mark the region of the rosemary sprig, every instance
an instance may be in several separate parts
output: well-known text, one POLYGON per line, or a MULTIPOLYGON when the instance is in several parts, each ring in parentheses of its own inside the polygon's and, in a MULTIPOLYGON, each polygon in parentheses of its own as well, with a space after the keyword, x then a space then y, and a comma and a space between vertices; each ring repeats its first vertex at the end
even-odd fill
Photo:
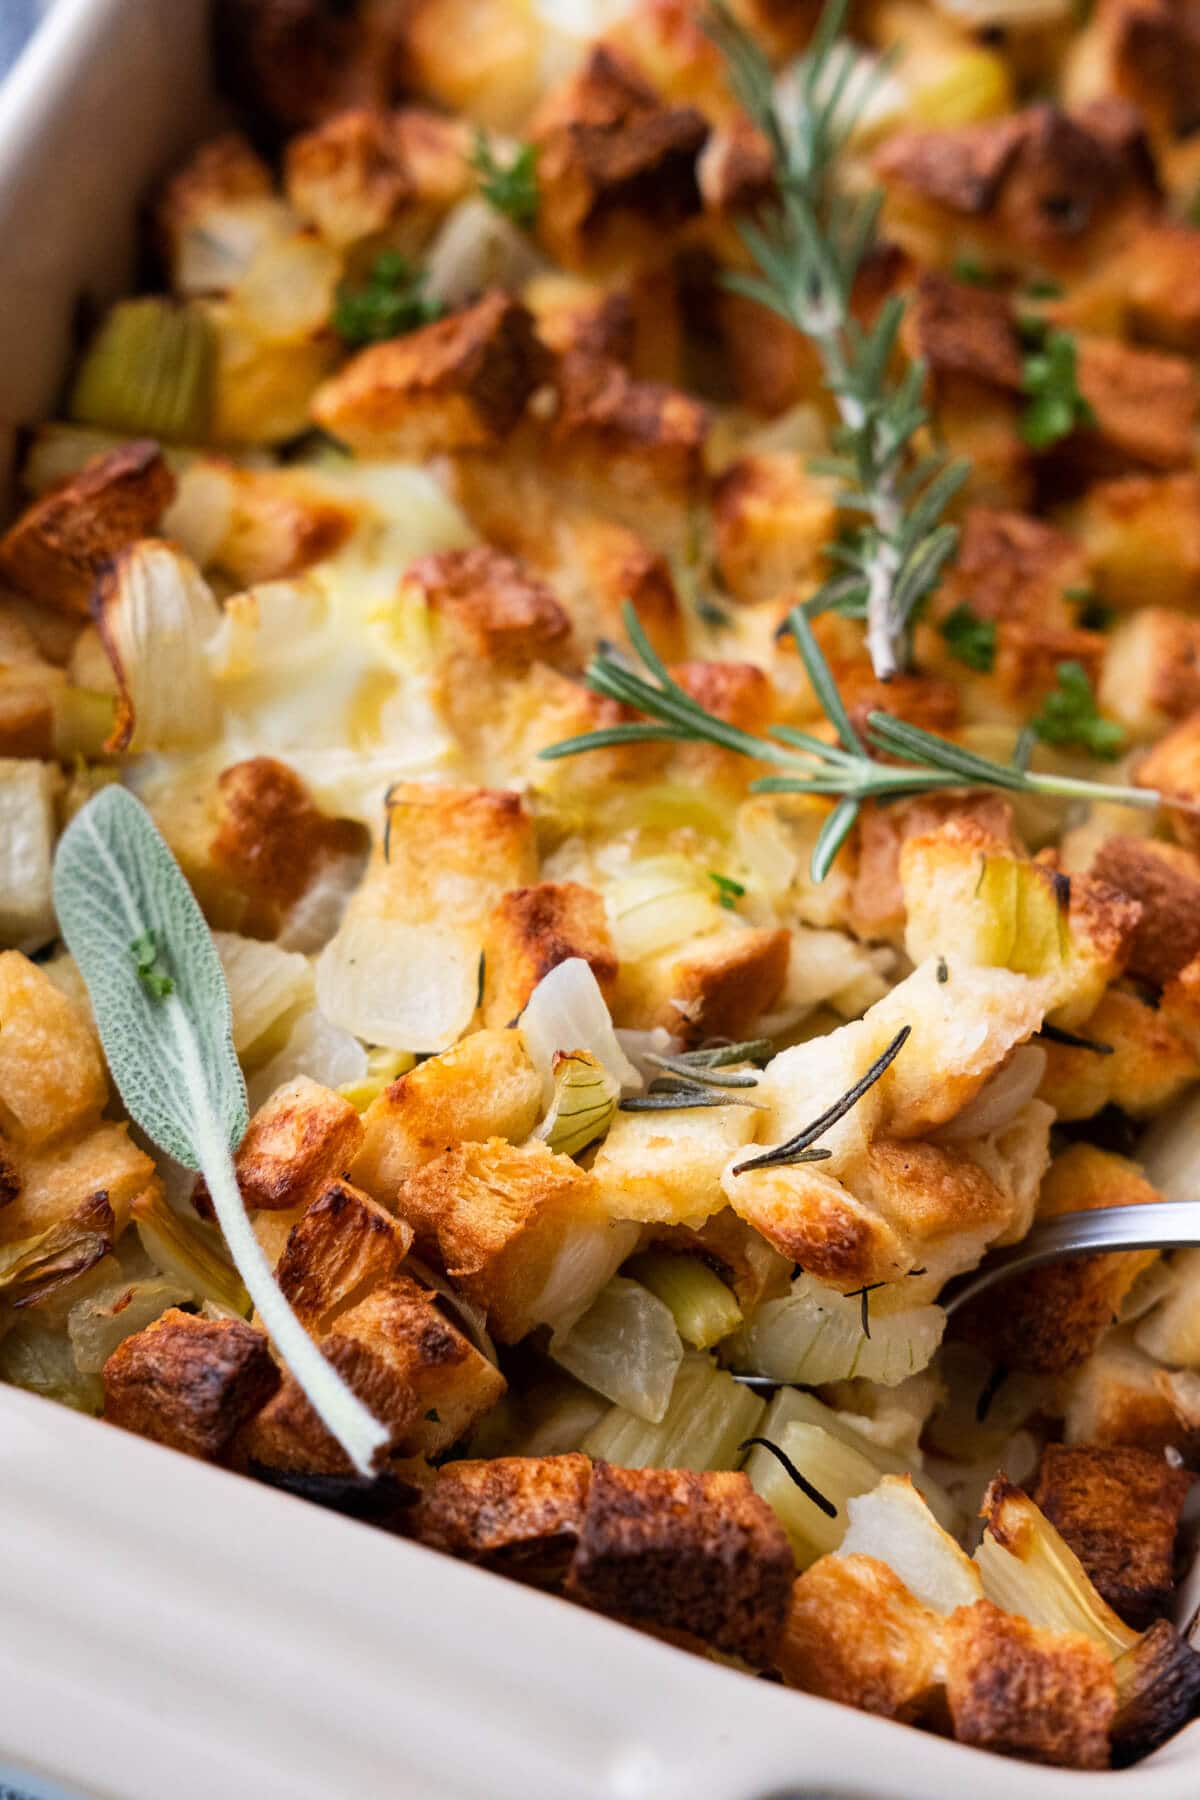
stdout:
POLYGON ((799 1471, 792 1460, 782 1448, 771 1440, 762 1436, 750 1436, 738 1445, 739 1454, 755 1447, 760 1447, 770 1453, 778 1461, 795 1485, 829 1518, 837 1518, 837 1507, 799 1471))
POLYGON ((751 791, 826 796, 836 801, 818 835, 810 861, 813 881, 823 881, 866 800, 892 800, 937 790, 977 787, 1156 808, 1163 802, 1158 791, 1030 770, 1019 752, 1010 763, 999 763, 877 709, 868 715, 865 739, 855 729, 802 606, 791 609, 789 623, 813 690, 837 736, 836 744, 790 726, 774 726, 761 738, 709 713, 673 679, 649 642, 631 605, 624 608, 625 629, 646 673, 642 673, 610 645, 602 645, 587 671, 587 683, 597 692, 642 713, 645 718, 589 732, 546 747, 539 754, 550 761, 586 751, 641 741, 706 742, 775 767, 776 772, 755 779, 751 791), (882 752, 893 760, 876 760, 882 752))
POLYGON ((692 1085, 698 1085, 732 1088, 751 1088, 759 1084, 757 1075, 747 1072, 736 1072, 716 1067, 692 1064, 684 1057, 673 1057, 646 1051, 642 1060, 692 1085))
POLYGON ((690 1110, 718 1106, 755 1106, 759 1103, 707 1087, 679 1082, 661 1085, 655 1081, 646 1094, 630 1096, 619 1100, 619 1111, 635 1112, 690 1110))
POLYGON ((812 1145, 846 1115, 881 1077, 891 1065, 911 1034, 911 1027, 905 1024, 859 1080, 804 1130, 784 1143, 736 1165, 732 1172, 737 1175, 754 1170, 788 1165, 813 1159, 812 1145))
POLYGON ((809 51, 793 66, 789 87, 777 88, 767 56, 721 0, 711 0, 705 26, 723 52, 736 98, 771 146, 779 201, 771 218, 738 227, 758 273, 728 273, 725 285, 776 312, 814 344, 841 417, 834 456, 818 466, 842 482, 841 506, 864 515, 861 526, 827 552, 839 569, 806 604, 810 614, 833 609, 867 619, 867 646, 878 678, 889 681, 908 660, 911 622, 955 550, 957 530, 941 521, 946 507, 965 479, 969 464, 913 453, 913 440, 929 417, 922 403, 924 366, 914 362, 898 380, 888 375, 905 306, 902 298, 890 297, 869 329, 860 326, 851 309, 854 284, 874 241, 882 194, 853 199, 835 190, 835 164, 877 81, 887 72, 886 58, 864 79, 855 51, 841 36, 847 0, 828 0, 809 51))

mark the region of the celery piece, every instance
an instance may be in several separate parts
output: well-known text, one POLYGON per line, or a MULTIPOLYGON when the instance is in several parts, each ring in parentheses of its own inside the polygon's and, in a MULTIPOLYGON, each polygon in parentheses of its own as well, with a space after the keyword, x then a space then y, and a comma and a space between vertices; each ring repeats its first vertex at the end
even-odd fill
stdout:
POLYGON ((756 1431, 764 1410, 763 1401, 700 1353, 686 1354, 680 1366, 665 1416, 656 1424, 647 1423, 622 1407, 613 1407, 586 1436, 580 1448, 591 1456, 625 1467, 687 1468, 696 1470, 736 1468, 739 1460, 739 1445, 756 1431))
POLYGON ((172 441, 204 442, 209 427, 216 357, 216 336, 211 322, 199 308, 158 296, 118 302, 107 315, 82 358, 70 397, 69 410, 72 420, 113 430, 146 434, 172 441))
POLYGON ((627 1272, 666 1304, 673 1316, 680 1335, 690 1346, 701 1350, 709 1349, 739 1327, 742 1321, 741 1310, 732 1291, 720 1277, 697 1257, 663 1252, 648 1252, 635 1258, 627 1272))

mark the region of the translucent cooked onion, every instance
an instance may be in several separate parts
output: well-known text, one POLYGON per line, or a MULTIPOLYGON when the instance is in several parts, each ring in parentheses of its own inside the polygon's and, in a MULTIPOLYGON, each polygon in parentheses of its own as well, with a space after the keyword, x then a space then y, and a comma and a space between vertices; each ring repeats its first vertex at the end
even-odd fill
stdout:
POLYGON ((659 1423, 666 1413, 684 1350, 669 1308, 637 1282, 617 1277, 609 1281, 571 1330, 551 1342, 551 1357, 585 1385, 649 1423, 659 1423))
POLYGON ((636 1246, 640 1227, 630 1222, 590 1221, 579 1223, 570 1231, 553 1261, 532 1310, 539 1323, 549 1325, 552 1331, 563 1334, 569 1331, 636 1246))
POLYGON ((1191 1091, 1154 1121, 1140 1142, 1139 1155, 1146 1177, 1167 1201, 1194 1200, 1200 1192, 1200 1088, 1191 1091))
POLYGON ((500 287, 513 291, 520 289, 543 265, 529 238, 506 217, 479 196, 470 196, 448 214, 425 255, 426 291, 452 310, 491 288, 500 287))
POLYGON ((1046 1050, 1039 1045, 1026 1044, 1017 1048, 1004 1066, 987 1081, 975 1099, 936 1133, 939 1141, 953 1143, 986 1136, 1007 1129, 1034 1096, 1041 1082, 1047 1059, 1046 1050))
POLYGON ((68 1312, 67 1329, 77 1368, 83 1375, 99 1373, 107 1359, 120 1344, 155 1321, 169 1308, 195 1298, 194 1286, 173 1276, 163 1275, 132 1281, 126 1278, 76 1302, 68 1312))
POLYGON ((621 1027, 616 1028, 615 1034, 622 1051, 634 1065, 644 1080, 650 1079, 662 1071, 644 1061, 647 1053, 658 1056, 673 1055, 684 1048, 684 1041, 660 1026, 649 1030, 621 1027))
POLYGON ((674 948, 695 937, 710 932, 722 922, 713 887, 703 871, 683 857, 665 856, 640 862, 632 873, 614 884, 608 894, 608 909, 614 947, 620 961, 636 961, 674 948))
POLYGON ((929 1305, 870 1315, 870 1336, 863 1334, 860 1298, 844 1296, 804 1274, 795 1280, 789 1297, 765 1302, 730 1345, 735 1367, 811 1387, 856 1376, 893 1387, 928 1365, 940 1343, 947 1319, 941 1307, 929 1305))
POLYGON ((214 596, 193 563, 164 542, 146 539, 128 548, 114 562, 98 589, 97 624, 120 691, 117 722, 110 748, 139 750, 172 748, 209 739, 218 727, 218 700, 205 648, 222 619, 214 596))
MULTIPOLYGON (((419 1053, 433 1053, 448 1048, 467 1030, 478 1003, 480 945, 473 934, 435 925, 413 925, 368 917, 347 919, 323 951, 317 965, 317 997, 322 1012, 334 1024, 372 1044, 419 1053)), ((588 1047, 570 1043, 563 1048, 588 1047)))
POLYGON ((276 943, 243 937, 233 932, 214 932, 214 940, 228 986, 233 1014, 233 1035, 235 1048, 240 1056, 265 1035, 284 1015, 311 999, 313 991, 312 971, 305 957, 280 949, 276 943))
POLYGON ((943 1530, 915 1488, 903 1478, 889 1474, 873 1488, 847 1501, 849 1524, 840 1544, 841 1555, 862 1554, 874 1556, 887 1563, 917 1598, 937 1612, 947 1614, 982 1598, 982 1586, 978 1571, 951 1536, 943 1530))
POLYGON ((619 1090, 618 1084, 595 1057, 584 1051, 569 1054, 557 1053, 554 1070, 554 1096, 550 1109, 535 1134, 554 1151, 567 1156, 576 1156, 606 1132, 615 1114, 619 1090))
POLYGON ((280 1087, 300 1075, 305 1075, 327 1087, 341 1089, 363 1082, 369 1074, 368 1054, 356 1037, 330 1022, 317 1007, 297 1017, 282 1050, 248 1079, 248 1098, 252 1113, 280 1087))
POLYGON ((587 1051, 597 1059, 623 1090, 638 1091, 644 1086, 642 1077, 624 1053, 614 1031, 611 1016, 590 965, 581 958, 571 958, 557 965, 537 984, 518 1022, 528 1054, 542 1077, 545 1104, 550 1105, 554 1089, 554 1060, 557 1052, 587 1051))
POLYGON ((625 1407, 613 1406, 583 1440, 580 1448, 587 1454, 627 1468, 733 1469, 739 1465, 741 1442, 757 1429, 765 1409, 764 1401, 702 1354, 689 1354, 681 1362, 666 1413, 657 1424, 647 1422, 625 1407))

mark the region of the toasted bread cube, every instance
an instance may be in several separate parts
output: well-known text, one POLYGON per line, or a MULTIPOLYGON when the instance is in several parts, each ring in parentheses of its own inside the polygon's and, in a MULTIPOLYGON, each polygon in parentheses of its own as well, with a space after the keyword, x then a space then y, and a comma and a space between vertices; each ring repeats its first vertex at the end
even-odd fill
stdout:
POLYGON ((539 209, 538 234, 555 262, 565 267, 602 271, 661 248, 665 237, 701 210, 696 161, 708 135, 708 123, 693 106, 666 106, 629 61, 603 44, 598 45, 564 86, 549 96, 534 120, 530 136, 538 148, 539 209))
MULTIPOLYGON (((1156 1252, 1144 1251, 1077 1257, 1033 1271, 1001 1294, 985 1295, 965 1310, 962 1326, 969 1337, 984 1344, 995 1362, 1007 1367, 1042 1373, 1060 1373, 1085 1361, 1116 1317, 1122 1301, 1138 1275, 1155 1260, 1156 1252)), ((1132 1162, 1088 1144, 1073 1144, 1053 1161, 1042 1187, 1037 1216, 1047 1219, 1062 1213, 1157 1202, 1161 1197, 1132 1162)))
POLYGON ((741 1473, 615 1468, 601 1461, 594 1466, 582 1529, 567 1581, 567 1594, 595 1608, 646 1626, 682 1632, 760 1667, 772 1665, 785 1619, 794 1566, 787 1538, 775 1515, 741 1473))
POLYGON ((612 1216, 646 1223, 697 1226, 727 1205, 721 1179, 733 1152, 751 1143, 756 1125, 752 1109, 736 1106, 660 1112, 618 1112, 591 1165, 612 1216))
POLYGON ((676 949, 622 968, 618 981, 617 1016, 627 1025, 651 1028, 661 1025, 694 1046, 714 1037, 743 1040, 753 1037, 757 1021, 769 1010, 781 992, 787 973, 791 944, 788 931, 764 927, 714 932, 698 939, 682 953, 676 949))
POLYGON ((1140 906, 1115 887, 1091 876, 1067 879, 995 842, 971 819, 953 819, 930 832, 906 839, 900 853, 900 876, 907 913, 905 947, 914 961, 940 954, 975 964, 1004 967, 1045 981, 1046 1009, 1055 1024, 1078 1026, 1092 1014, 1110 982, 1121 973, 1129 956, 1140 916, 1140 906))
POLYGON ((471 306, 406 336, 365 348, 318 389, 311 406, 316 421, 360 454, 419 460, 442 452, 494 448, 514 429, 546 368, 528 310, 506 295, 495 290, 471 306))
POLYGON ((323 0, 221 0, 214 14, 214 51, 224 90, 268 130, 284 134, 309 126, 351 103, 384 103, 396 86, 396 58, 402 47, 401 20, 386 16, 391 9, 363 11, 325 4, 323 0))
POLYGON ((405 571, 404 585, 420 594, 437 622, 450 649, 477 675, 480 661, 508 674, 520 673, 536 660, 559 661, 569 652, 571 620, 547 585, 513 559, 485 545, 442 551, 420 558, 405 571))
POLYGON ((949 381, 964 377, 982 385, 1019 393, 1022 381, 1022 360, 1019 340, 1010 303, 1004 296, 982 287, 969 285, 930 270, 919 277, 912 305, 904 320, 906 347, 914 358, 920 358, 933 380, 936 393, 949 381))
POLYGON ((453 1444, 502 1397, 506 1386, 502 1373, 475 1347, 444 1312, 442 1300, 401 1271, 374 1286, 362 1300, 336 1318, 336 1336, 362 1345, 384 1363, 397 1385, 406 1384, 417 1397, 415 1421, 401 1438, 401 1445, 408 1453, 434 1457, 453 1444))
POLYGON ((108 1099, 108 1080, 94 1025, 84 1008, 56 986, 44 972, 18 951, 0 952, 0 1124, 16 1143, 35 1146, 74 1131, 90 1115, 98 1114, 108 1099))
POLYGON ((109 1358, 103 1369, 105 1420, 196 1457, 213 1461, 221 1457, 240 1426, 270 1400, 280 1383, 280 1373, 272 1359, 266 1334, 237 1319, 210 1320, 171 1309, 152 1325, 126 1339, 109 1358))
POLYGON ((1200 33, 1190 10, 1169 0, 1102 0, 1075 36, 1063 68, 1066 98, 1074 106, 1104 95, 1119 94, 1137 106, 1158 138, 1167 139, 1193 131, 1200 119, 1200 33))
POLYGON ((1131 993, 1111 988, 1085 1023, 1085 1035, 1093 1042, 1110 1047, 1106 1052, 1049 1041, 1044 1044, 1048 1062, 1038 1091, 1064 1121, 1089 1118, 1113 1102, 1137 1119, 1157 1114, 1200 1073, 1200 1061, 1183 1028, 1177 1030, 1166 1008, 1156 1010, 1131 993))
POLYGON ((439 216, 469 191, 471 138, 466 122, 416 108, 390 113, 354 107, 289 140, 285 153, 285 190, 293 210, 331 243, 342 249, 385 232, 415 246, 427 235, 439 216))
MULTIPOLYGON (((595 497, 597 508, 612 507, 613 515, 626 524, 661 537, 668 528, 663 512, 699 501, 704 481, 703 452, 709 424, 704 406, 686 393, 658 382, 637 380, 619 364, 583 351, 573 351, 561 360, 557 374, 558 404, 545 453, 551 474, 567 478, 574 491, 595 497)), ((677 519, 670 523, 673 544, 681 539, 682 527, 677 519)))
POLYGON ((141 537, 150 536, 175 493, 175 481, 156 442, 137 440, 96 456, 81 471, 44 495, 23 513, 0 540, 0 578, 48 607, 86 619, 94 579, 101 566, 121 549, 141 537))
POLYGON ((1162 1388, 1160 1368, 1134 1344, 1127 1329, 1111 1333, 1064 1384, 1059 1395, 1064 1417, 1063 1440, 1069 1445, 1128 1445, 1161 1454, 1165 1448, 1186 1455, 1194 1449, 1195 1424, 1180 1417, 1169 1388, 1162 1388))
POLYGON ((938 619, 964 603, 980 618, 1038 626, 1048 629, 1066 629, 1074 623, 1074 612, 1065 597, 1065 591, 1086 585, 1087 562, 1075 540, 1045 522, 1022 513, 975 506, 966 511, 956 559, 932 602, 932 612, 938 619))
POLYGON ((1200 392, 1192 366, 1187 360, 1101 338, 1082 338, 1077 341, 1077 378, 1080 394, 1094 411, 1094 429, 1105 447, 1127 464, 1163 470, 1182 469, 1192 464, 1196 416, 1200 392))
POLYGON ((1136 337, 1142 340, 1190 355, 1200 352, 1200 233, 1191 225, 1165 220, 1151 225, 1137 235, 1121 265, 1126 283, 1124 297, 1136 337))
POLYGON ((363 1141, 363 1124, 350 1102, 306 1076, 300 1076, 278 1089, 251 1119, 234 1161, 245 1205, 266 1210, 284 1211, 313 1201, 353 1163, 363 1141))
POLYGON ((539 1579, 563 1574, 583 1526, 592 1472, 591 1459, 576 1452, 557 1455, 458 1461, 444 1466, 414 1516, 414 1533, 420 1542, 447 1553, 520 1577, 539 1579))
POLYGON ((533 819, 519 794, 482 788, 455 788, 421 782, 398 782, 388 791, 384 841, 350 910, 403 920, 437 920, 448 915, 455 926, 480 925, 499 895, 537 879, 533 819))
MULTIPOLYGON (((341 1446, 320 1420, 295 1377, 285 1370, 277 1392, 240 1430, 230 1448, 230 1459, 253 1474, 351 1475, 355 1468, 341 1446)), ((409 1443, 420 1417, 419 1398, 404 1374, 368 1345, 334 1331, 320 1340, 321 1351, 349 1387, 390 1434, 379 1455, 380 1460, 409 1443)))
POLYGON ((740 600, 752 602, 776 599, 818 579, 824 566, 824 550, 836 534, 837 509, 829 483, 809 473, 798 453, 761 453, 742 455, 724 469, 714 487, 713 500, 717 564, 726 589, 740 600))
POLYGON ((883 806, 867 803, 859 816, 858 853, 850 904, 853 930, 860 938, 902 941, 905 919, 905 902, 900 870, 901 848, 910 837, 922 836, 955 819, 970 821, 986 840, 1016 851, 1017 847, 1011 803, 999 794, 935 795, 883 806))
POLYGON ((1103 1649, 1082 1633, 1042 1630, 982 1599, 952 1614, 942 1628, 946 1699, 957 1741, 1044 1763, 1076 1769, 1103 1769, 1109 1765, 1109 1735, 1116 1709, 1116 1690, 1111 1664, 1103 1649))
POLYGON ((594 1263, 594 1293, 613 1271, 612 1245, 619 1256, 625 1238, 614 1233, 595 1176, 535 1140, 518 1147, 495 1137, 485 1143, 461 1143, 404 1177, 396 1198, 396 1212, 414 1228, 419 1244, 434 1244, 450 1281, 488 1314, 489 1328, 504 1343, 516 1342, 541 1322, 557 1323, 558 1302, 575 1304, 575 1317, 587 1300, 576 1290, 579 1275, 594 1263), (571 1295, 561 1293, 566 1267, 571 1267, 571 1295))
POLYGON ((1200 855, 1177 846, 1150 839, 1117 835, 1104 840, 1092 864, 1092 872, 1102 880, 1137 901, 1141 909, 1127 965, 1130 974, 1160 988, 1173 978, 1200 952, 1200 855))
POLYGON ((943 1266, 947 1275, 973 1264, 988 1244, 1016 1240, 1031 1221, 1038 1169, 1048 1160, 1049 1110, 1044 1108, 1044 1118, 1037 1121, 1043 1148, 1032 1183, 1013 1185, 993 1178, 993 1171, 979 1164, 968 1147, 877 1137, 868 1148, 866 1166, 856 1183, 859 1192, 912 1250, 913 1266, 922 1266, 935 1283, 943 1266))
POLYGON ((901 1278, 913 1265, 910 1245, 885 1218, 819 1165, 795 1165, 736 1173, 736 1164, 725 1176, 725 1194, 735 1213, 764 1236, 774 1249, 817 1279, 844 1292, 901 1278))
POLYGON ((19 1189, 0 1210, 0 1242, 16 1242, 71 1216, 92 1196, 103 1193, 115 1218, 115 1236, 127 1225, 133 1200, 147 1189, 159 1190, 153 1159, 129 1140, 127 1123, 102 1121, 84 1126, 82 1132, 30 1148, 11 1144, 7 1164, 16 1174, 19 1189))
POLYGON ((941 1622, 937 1614, 919 1601, 887 1564, 869 1555, 824 1555, 794 1581, 788 1615, 777 1658, 778 1669, 788 1685, 886 1717, 907 1719, 923 1715, 934 1699, 941 1681, 941 1622))
POLYGON ((554 270, 535 274, 522 290, 522 297, 535 318, 539 340, 558 358, 575 349, 582 349, 632 367, 635 352, 636 324, 630 293, 608 288, 602 283, 554 270))
POLYGON ((1092 485, 1074 515, 1079 539, 1088 559, 1091 577, 1103 600, 1121 608, 1148 606, 1200 611, 1200 478, 1192 473, 1166 475, 1133 475, 1092 485))
POLYGON ((556 587, 569 609, 580 644, 594 644, 603 637, 620 643, 625 637, 623 607, 631 604, 654 649, 669 662, 684 655, 686 636, 684 614, 667 558, 651 547, 635 530, 596 513, 561 520, 558 535, 562 555, 554 570, 556 587))
POLYGON ((196 891, 209 919, 218 928, 264 937, 276 937, 296 905, 324 873, 362 856, 363 831, 354 821, 332 818, 318 808, 305 784, 287 764, 268 756, 256 756, 224 768, 213 787, 204 787, 180 803, 169 798, 156 810, 156 819, 196 891))
POLYGON ((541 1079, 528 1056, 519 1030, 484 1029, 470 1034, 450 1050, 422 1062, 392 1084, 372 1102, 364 1117, 362 1149, 352 1165, 352 1178, 389 1207, 393 1206, 403 1177, 456 1143, 501 1137, 520 1143, 531 1133, 542 1107, 541 1079))
POLYGON ((1092 689, 1096 691, 1109 643, 1102 633, 1084 629, 1055 629, 1013 622, 1002 622, 997 625, 993 671, 997 692, 1018 712, 1026 712, 1058 685, 1060 664, 1068 662, 1080 665, 1092 689))
POLYGON ((1194 1474, 1144 1450, 1131 1447, 1069 1446, 1051 1443, 1044 1449, 1033 1499, 1075 1552, 1100 1595, 1128 1623, 1140 1631, 1165 1614, 1174 1586, 1176 1541, 1182 1507, 1194 1480, 1194 1474))
POLYGON ((510 891, 500 900, 488 918, 484 942, 483 1020, 486 1026, 501 1027, 512 1023, 523 1009, 539 980, 562 962, 577 957, 588 962, 603 993, 610 995, 616 981, 617 967, 603 902, 598 892, 575 882, 546 882, 510 891))
POLYGON ((1200 818, 1183 808, 1170 809, 1170 800, 1175 797, 1193 806, 1200 798, 1200 711, 1190 715, 1152 747, 1136 768, 1134 779, 1138 786, 1160 789, 1167 801, 1172 825, 1179 842, 1200 851, 1200 818))
MULTIPOLYGON (((64 701, 65 672, 54 664, 59 658, 50 654, 53 644, 44 644, 35 633, 35 623, 23 615, 28 612, 35 622, 42 611, 31 602, 16 598, 0 601, 0 755, 11 758, 49 758, 56 748, 56 717, 64 701)), ((42 617, 50 621, 51 629, 64 627, 69 639, 63 651, 71 649, 77 628, 62 615, 45 612, 42 617)))
MULTIPOLYGON (((350 506, 315 489, 300 470, 231 468, 204 458, 185 473, 181 487, 181 506, 186 505, 189 482, 197 483, 207 475, 228 482, 229 512, 222 535, 213 544, 207 559, 241 587, 290 578, 335 553, 352 531, 356 519, 350 506)), ((169 515, 165 525, 170 529, 174 519, 169 515)))
POLYGON ((1146 607, 1118 623, 1111 635, 1097 695, 1101 708, 1119 720, 1136 740, 1150 740, 1162 734, 1175 722, 1200 709, 1200 622, 1163 607, 1146 607))
POLYGON ((511 4, 511 0, 421 0, 419 5, 400 9, 404 78, 450 113, 462 113, 497 131, 517 131, 523 124, 544 80, 542 60, 547 51, 546 23, 537 10, 511 4))
POLYGON ((389 1276, 407 1252, 412 1242, 412 1231, 366 1195, 345 1182, 333 1181, 317 1196, 291 1230, 275 1270, 277 1282, 293 1310, 305 1325, 318 1333, 329 1330, 337 1313, 356 1303, 375 1283, 389 1276))

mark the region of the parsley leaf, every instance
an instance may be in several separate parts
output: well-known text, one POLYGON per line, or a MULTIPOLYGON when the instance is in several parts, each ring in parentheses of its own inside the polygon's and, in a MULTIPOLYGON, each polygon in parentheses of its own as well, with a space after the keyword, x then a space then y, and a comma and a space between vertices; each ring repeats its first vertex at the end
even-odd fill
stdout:
POLYGON ((745 895, 746 890, 744 885, 729 877, 713 871, 708 871, 708 877, 715 885, 718 891, 718 904, 723 908, 731 911, 736 910, 737 901, 745 895))
POLYGON ((1079 662, 1069 661, 1058 664, 1057 671, 1058 685, 1046 698, 1041 711, 1032 722, 1033 728, 1039 738, 1048 743, 1082 747, 1095 757, 1112 760, 1122 752, 1126 734, 1119 724, 1102 716, 1099 712, 1087 673, 1079 662))
POLYGON ((977 615, 966 602, 956 606, 940 625, 940 631, 951 655, 971 669, 985 673, 990 672, 994 664, 996 645, 996 625, 994 621, 977 615))
POLYGON ((174 992, 175 984, 162 965, 158 948, 156 931, 148 929, 130 943, 130 952, 135 962, 138 979, 145 990, 155 999, 162 999, 174 992))
POLYGON ((1079 427, 1094 424, 1094 411, 1078 389, 1076 343, 1070 333, 1057 329, 1046 329, 1042 321, 1021 321, 1021 329, 1031 346, 1024 358, 1022 388, 1030 401, 1020 423, 1021 434, 1027 444, 1038 450, 1046 449, 1069 435, 1079 427))
POLYGON ((470 164, 479 178, 479 188, 483 197, 493 208, 509 217, 517 226, 530 227, 536 219, 540 199, 537 178, 537 147, 527 143, 519 146, 506 167, 498 161, 484 132, 477 130, 470 164))
POLYGON ((418 329, 437 320, 445 311, 442 302, 424 292, 425 274, 397 251, 383 251, 377 257, 364 285, 357 289, 339 286, 332 316, 333 328, 348 345, 357 346, 388 340, 418 329))
POLYGON ((976 286, 989 287, 995 285, 995 276, 974 256, 963 254, 956 258, 952 267, 953 278, 962 283, 976 286))

